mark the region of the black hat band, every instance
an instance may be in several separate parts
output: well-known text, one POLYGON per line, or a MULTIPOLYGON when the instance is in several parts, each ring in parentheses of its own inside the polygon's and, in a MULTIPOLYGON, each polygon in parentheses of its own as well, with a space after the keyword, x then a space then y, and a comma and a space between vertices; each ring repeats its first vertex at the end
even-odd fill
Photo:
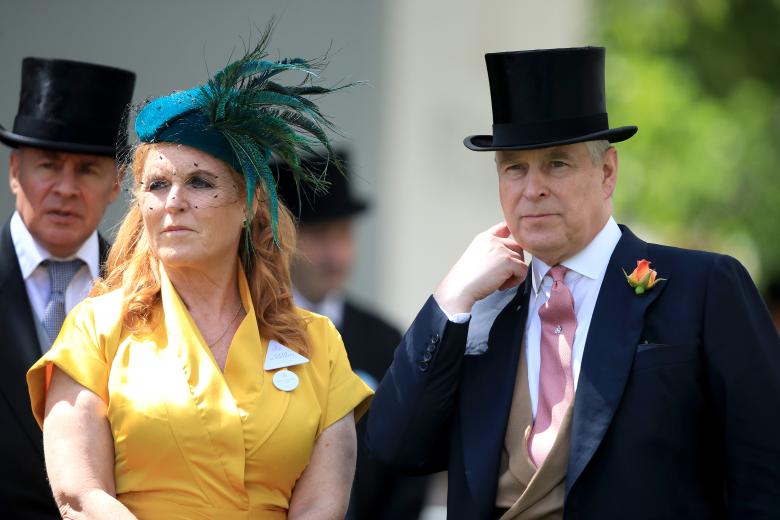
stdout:
POLYGON ((19 114, 15 117, 13 131, 17 134, 43 140, 56 141, 65 141, 77 143, 88 143, 92 145, 102 145, 112 147, 116 145, 117 139, 117 126, 98 126, 86 124, 81 120, 72 120, 67 122, 48 119, 44 120, 34 117, 19 114))
POLYGON ((533 144, 564 140, 603 131, 609 129, 607 113, 601 113, 581 117, 542 121, 533 121, 526 123, 493 124, 493 141, 492 146, 498 147, 515 145, 519 143, 533 144))

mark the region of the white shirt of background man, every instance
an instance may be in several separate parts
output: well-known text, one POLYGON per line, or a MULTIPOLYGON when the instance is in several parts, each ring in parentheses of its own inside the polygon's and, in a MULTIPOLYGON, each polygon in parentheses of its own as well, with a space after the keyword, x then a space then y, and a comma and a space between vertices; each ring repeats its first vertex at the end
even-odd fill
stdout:
POLYGON ((26 227, 17 211, 11 218, 10 227, 11 236, 32 309, 38 324, 42 323, 46 306, 50 298, 51 286, 48 271, 45 266, 40 265, 42 261, 49 259, 57 261, 71 260, 77 258, 81 259, 85 264, 76 273, 66 289, 65 296, 65 308, 67 313, 85 298, 91 289, 93 282, 99 275, 100 255, 97 231, 93 232, 73 256, 66 258, 57 258, 50 254, 47 250, 37 243, 26 227))

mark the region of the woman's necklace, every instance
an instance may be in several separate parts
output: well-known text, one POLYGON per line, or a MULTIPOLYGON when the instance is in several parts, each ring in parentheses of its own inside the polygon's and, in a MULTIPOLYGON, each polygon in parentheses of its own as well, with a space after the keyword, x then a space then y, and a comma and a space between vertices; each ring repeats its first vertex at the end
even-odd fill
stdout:
POLYGON ((240 313, 243 308, 243 304, 239 304, 238 308, 234 316, 227 326, 219 336, 217 339, 207 344, 210 349, 220 341, 225 335, 235 321, 238 317, 240 313))

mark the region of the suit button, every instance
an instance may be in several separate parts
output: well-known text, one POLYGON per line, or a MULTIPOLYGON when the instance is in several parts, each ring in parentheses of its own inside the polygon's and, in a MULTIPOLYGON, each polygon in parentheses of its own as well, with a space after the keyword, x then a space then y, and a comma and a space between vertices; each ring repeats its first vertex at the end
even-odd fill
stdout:
POLYGON ((426 352, 423 356, 423 361, 426 362, 426 363, 431 361, 432 357, 432 356, 431 352, 426 352))
POLYGON ((435 333, 431 335, 430 340, 430 344, 434 345, 440 342, 440 336, 437 334, 435 333))
POLYGON ((437 348, 436 344, 429 344, 426 349, 426 352, 431 353, 433 353, 437 348))
POLYGON ((420 362, 418 366, 420 371, 422 372, 426 372, 428 370, 429 366, 430 365, 426 362, 420 362))

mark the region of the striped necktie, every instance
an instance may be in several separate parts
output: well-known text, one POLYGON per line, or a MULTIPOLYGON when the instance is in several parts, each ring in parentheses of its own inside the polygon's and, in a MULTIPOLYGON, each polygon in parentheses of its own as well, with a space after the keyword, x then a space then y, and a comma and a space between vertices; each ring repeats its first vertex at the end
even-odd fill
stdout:
POLYGON ((65 303, 65 292, 68 285, 76 273, 84 263, 82 260, 78 259, 67 261, 62 261, 46 260, 42 263, 47 269, 49 276, 51 289, 50 296, 45 308, 43 320, 43 326, 49 339, 50 344, 54 342, 58 335, 66 314, 65 303))

